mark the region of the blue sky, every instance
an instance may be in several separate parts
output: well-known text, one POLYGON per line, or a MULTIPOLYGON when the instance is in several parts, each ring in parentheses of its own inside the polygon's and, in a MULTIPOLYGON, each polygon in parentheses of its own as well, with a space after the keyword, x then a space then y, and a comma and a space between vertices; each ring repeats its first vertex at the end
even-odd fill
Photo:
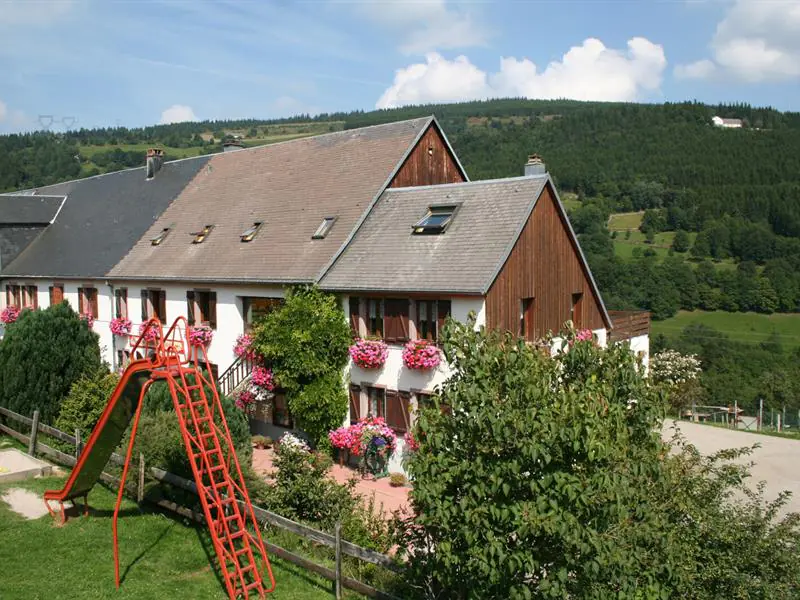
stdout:
POLYGON ((0 132, 37 129, 53 115, 51 128, 143 125, 189 119, 271 118, 298 114, 506 96, 541 98, 567 97, 587 100, 744 102, 800 111, 800 0, 677 0, 662 2, 646 0, 542 0, 506 2, 450 2, 434 0, 366 2, 326 0, 295 2, 180 0, 0 0, 0 132))

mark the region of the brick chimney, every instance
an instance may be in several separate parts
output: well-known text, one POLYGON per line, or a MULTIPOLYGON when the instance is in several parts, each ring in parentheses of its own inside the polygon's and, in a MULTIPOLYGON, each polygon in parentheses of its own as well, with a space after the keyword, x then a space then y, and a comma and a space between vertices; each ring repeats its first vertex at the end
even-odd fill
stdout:
POLYGON ((156 148, 151 148, 147 150, 146 159, 146 179, 152 179, 160 169, 163 163, 164 154, 163 150, 156 148))
POLYGON ((529 155, 528 160, 524 167, 524 176, 541 176, 547 173, 545 165, 541 158, 538 154, 529 155))

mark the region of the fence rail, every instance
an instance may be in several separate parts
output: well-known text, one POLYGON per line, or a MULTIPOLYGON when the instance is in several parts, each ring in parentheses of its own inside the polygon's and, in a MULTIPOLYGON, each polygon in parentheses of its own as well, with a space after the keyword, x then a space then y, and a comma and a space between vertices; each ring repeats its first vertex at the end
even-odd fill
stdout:
POLYGON ((613 328, 609 333, 609 337, 611 341, 620 341, 643 335, 649 335, 650 331, 650 313, 646 311, 609 311, 609 316, 611 317, 613 328))
MULTIPOLYGON (((0 406, 0 414, 9 419, 31 427, 31 432, 27 435, 0 421, 0 431, 29 446, 30 454, 38 452, 68 466, 76 465, 81 443, 79 431, 73 436, 38 421, 38 411, 30 418, 0 406), (39 442, 37 436, 39 432, 76 446, 76 455, 73 456, 39 442)), ((365 562, 377 565, 399 574, 403 572, 403 568, 391 557, 341 539, 340 535, 333 535, 294 521, 260 507, 253 506, 255 515, 261 522, 292 533, 313 542, 332 548, 337 556, 344 554, 365 562)), ((355 579, 341 575, 339 560, 335 570, 320 564, 266 541, 268 551, 285 560, 335 582, 336 598, 341 597, 341 587, 347 588, 369 597, 385 600, 400 600, 394 596, 355 579)), ((197 495, 197 489, 194 482, 156 467, 150 467, 146 470, 154 480, 165 483, 197 495)), ((147 499, 150 503, 200 523, 206 523, 202 514, 168 500, 147 499)), ((143 498, 143 478, 139 477, 139 484, 126 484, 126 490, 135 498, 143 498)), ((118 486, 121 480, 103 471, 99 479, 108 484, 118 486)), ((113 452, 109 461, 119 466, 124 465, 124 457, 113 452)), ((140 456, 140 470, 144 471, 144 462, 140 456)))

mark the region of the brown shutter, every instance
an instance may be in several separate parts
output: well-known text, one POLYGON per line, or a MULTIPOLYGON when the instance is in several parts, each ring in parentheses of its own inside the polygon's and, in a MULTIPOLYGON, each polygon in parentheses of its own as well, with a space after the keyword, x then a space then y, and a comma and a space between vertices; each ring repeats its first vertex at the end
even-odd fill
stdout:
POLYGON ((26 293, 30 301, 30 306, 34 309, 38 308, 38 286, 26 286, 26 293))
POLYGON ((53 306, 57 305, 63 302, 63 286, 58 285, 54 285, 49 288, 50 294, 50 305, 53 306))
POLYGON ((408 335, 409 301, 406 299, 386 299, 384 302, 384 338, 386 341, 397 342, 408 341, 408 335))
POLYGON ((158 294, 159 318, 162 322, 162 323, 166 321, 167 317, 166 308, 166 292, 163 290, 161 290, 156 293, 158 294))
POLYGON ((86 288, 79 288, 78 291, 79 309, 78 313, 82 315, 86 312, 85 309, 85 300, 86 288))
POLYGON ((404 425, 405 427, 404 431, 410 431, 411 427, 411 393, 406 391, 399 391, 398 393, 399 395, 403 418, 404 425))
POLYGON ((142 322, 146 322, 149 318, 148 307, 149 291, 146 289, 141 289, 141 318, 142 322))
POLYGON ((7 298, 6 302, 7 306, 12 306, 13 304, 13 296, 12 292, 11 287, 10 285, 6 285, 6 294, 7 298))
POLYGON ((187 307, 187 321, 190 326, 195 324, 195 291, 186 291, 187 307))
POLYGON ((441 333, 447 317, 451 315, 451 301, 447 300, 439 300, 437 303, 436 338, 437 343, 440 340, 441 333))
POLYGON ((128 318, 128 290, 125 288, 118 290, 120 294, 120 316, 126 319, 128 318))
POLYGON ((409 428, 408 398, 396 390, 386 390, 385 394, 386 404, 386 420, 388 425, 398 432, 405 433, 409 428))
POLYGON ((208 311, 207 320, 209 324, 212 329, 217 329, 217 296, 216 292, 212 291, 208 293, 208 311))
POLYGON ((360 319, 360 297, 349 297, 349 304, 350 322, 354 337, 360 337, 360 329, 359 325, 360 319))
POLYGON ((361 391, 360 386, 351 383, 350 390, 350 418, 351 422, 357 422, 361 417, 361 413, 360 409, 361 403, 360 399, 361 391))
POLYGON ((86 288, 87 298, 89 306, 88 308, 93 318, 97 319, 99 315, 98 310, 98 296, 96 288, 86 288))

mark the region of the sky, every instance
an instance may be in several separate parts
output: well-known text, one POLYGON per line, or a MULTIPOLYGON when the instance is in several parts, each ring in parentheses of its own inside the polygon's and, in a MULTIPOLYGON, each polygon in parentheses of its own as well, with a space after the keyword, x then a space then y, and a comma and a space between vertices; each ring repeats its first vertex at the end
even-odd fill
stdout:
POLYGON ((315 1, 263 0, 0 0, 0 133, 47 128, 54 131, 84 127, 138 126, 190 120, 287 117, 292 115, 500 97, 515 97, 648 102, 695 100, 711 103, 736 101, 800 112, 800 0, 541 0, 452 2, 447 0, 315 1))

